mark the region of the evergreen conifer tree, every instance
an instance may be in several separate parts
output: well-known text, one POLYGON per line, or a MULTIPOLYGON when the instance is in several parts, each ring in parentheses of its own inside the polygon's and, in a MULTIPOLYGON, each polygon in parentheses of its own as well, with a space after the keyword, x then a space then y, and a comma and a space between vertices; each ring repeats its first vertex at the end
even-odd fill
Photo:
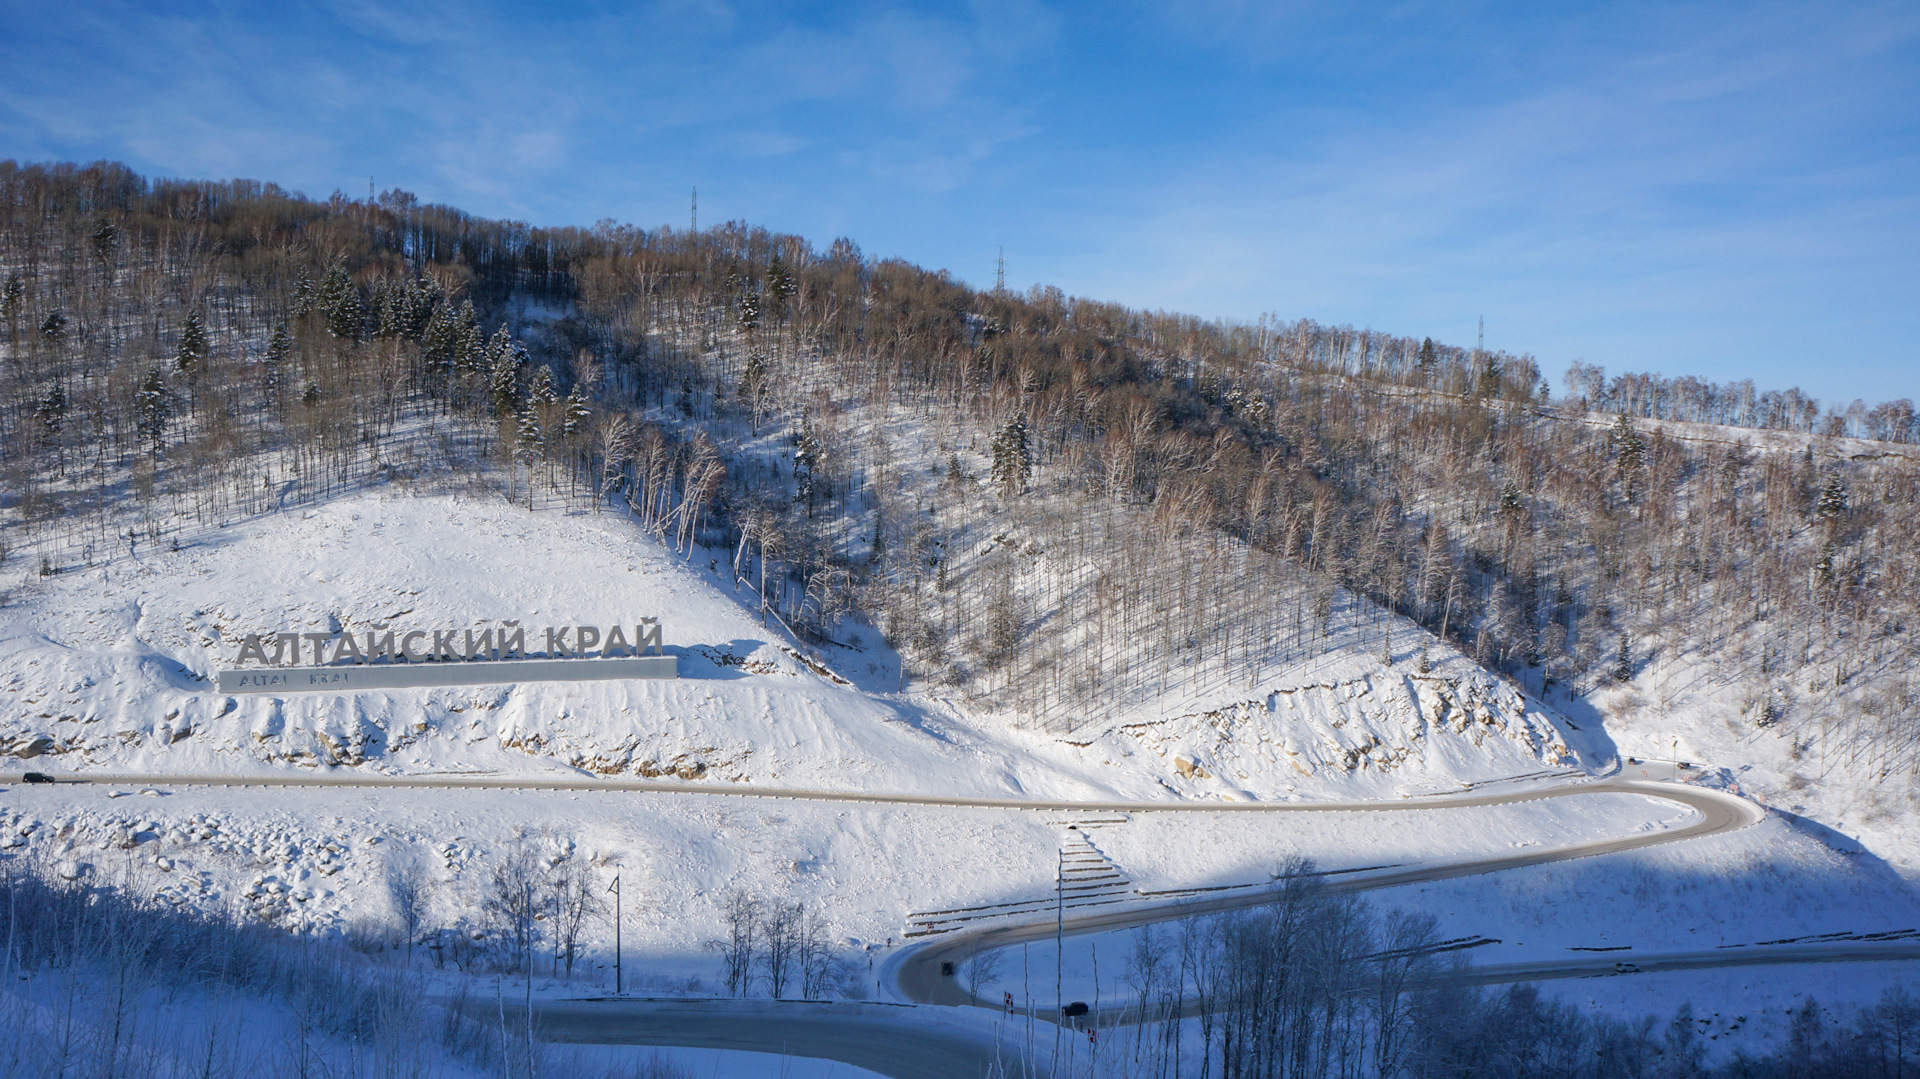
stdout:
POLYGON ((189 313, 183 325, 178 339, 175 357, 175 368, 192 378, 202 366, 208 352, 208 339, 200 316, 196 313, 189 313))
POLYGON ((1816 504, 1816 513, 1823 520, 1832 525, 1845 516, 1848 506, 1848 486, 1837 471, 1828 475, 1816 504))
POLYGON ((295 282, 293 292, 293 313, 296 318, 303 318, 314 310, 316 289, 309 270, 302 268, 295 282))
POLYGON ((780 254, 775 252, 771 260, 765 289, 767 310, 777 325, 784 319, 788 300, 795 291, 795 285, 780 254))
POLYGON ((1636 499, 1637 479, 1644 463, 1645 445, 1624 413, 1620 413, 1609 437, 1617 472, 1623 483, 1628 504, 1632 504, 1636 499))
POLYGON ((795 436, 795 445, 793 461, 797 498, 806 501, 809 517, 813 516, 817 484, 817 476, 820 463, 821 445, 810 422, 804 422, 801 432, 795 436))
POLYGON ((523 459, 530 460, 537 458, 545 442, 544 433, 538 417, 531 408, 522 408, 517 415, 515 425, 515 440, 523 459))
POLYGON ((315 297, 315 306, 326 320, 329 334, 340 339, 353 340, 358 338, 365 320, 365 308, 358 288, 341 265, 336 264, 326 273, 315 297))
POLYGON ((49 388, 35 409, 34 415, 41 428, 49 438, 57 436, 62 429, 68 410, 68 400, 61 385, 56 381, 49 388))
POLYGON ((383 279, 376 283, 373 293, 373 306, 375 326, 374 337, 393 340, 402 336, 408 314, 408 299, 403 286, 383 279))
POLYGON ((534 368, 530 380, 528 399, 531 404, 536 407, 552 404, 559 398, 554 387, 551 369, 543 364, 534 368))
POLYGON ((527 358, 523 348, 502 325, 488 344, 486 350, 489 395, 497 415, 504 417, 511 416, 520 397, 519 386, 520 375, 527 358))
POLYGON ((740 329, 750 335, 758 329, 760 318, 760 304, 759 297, 749 289, 741 295, 737 303, 737 318, 740 329))
POLYGON ((105 214, 97 216, 95 225, 89 236, 93 255, 103 268, 110 271, 116 254, 118 232, 116 227, 105 214))
POLYGON ((563 416, 562 437, 570 443, 581 435, 592 413, 590 403, 582 388, 577 384, 567 397, 563 416))
POLYGON ((481 370, 485 353, 483 337, 471 300, 464 302, 455 320, 456 338, 454 364, 457 369, 469 372, 481 370))
POLYGON ((157 453, 164 445, 165 432, 171 416, 169 397, 163 372, 157 367, 151 370, 136 395, 136 416, 137 430, 149 443, 153 451, 157 453))
POLYGON ((19 323, 25 308, 25 286, 18 272, 12 272, 7 275, 4 287, 0 292, 0 316, 7 324, 10 342, 17 342, 20 331, 19 323))
POLYGON ((270 398, 277 400, 279 391, 284 379, 285 371, 292 354, 292 339, 285 324, 276 325, 262 359, 262 384, 270 398))
POLYGON ((1003 424, 992 445, 992 478, 1001 488, 1007 498, 1025 490, 1031 475, 1033 463, 1025 415, 1017 414, 1003 424))
POLYGON ((1477 389, 1478 395, 1484 398, 1497 397, 1500 393, 1504 376, 1503 367, 1494 356, 1488 355, 1479 376, 1477 389))

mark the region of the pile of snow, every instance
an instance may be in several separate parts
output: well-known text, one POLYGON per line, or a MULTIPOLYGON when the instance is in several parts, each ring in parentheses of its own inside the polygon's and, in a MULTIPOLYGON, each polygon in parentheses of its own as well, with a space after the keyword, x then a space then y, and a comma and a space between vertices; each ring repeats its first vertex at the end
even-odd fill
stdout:
POLYGON ((1258 799, 1293 797, 1303 784, 1338 785, 1352 792, 1387 793, 1398 785, 1397 771, 1420 777, 1514 775, 1538 772, 1543 765, 1573 768, 1575 758, 1551 716, 1508 684, 1464 663, 1446 673, 1415 674, 1387 667, 1363 655, 1347 655, 1339 663, 1316 662, 1311 669, 1283 672, 1266 696, 1166 718, 1124 721, 1089 739, 1066 743, 1108 756, 1130 757, 1143 750, 1172 765, 1163 785, 1182 795, 1258 799))

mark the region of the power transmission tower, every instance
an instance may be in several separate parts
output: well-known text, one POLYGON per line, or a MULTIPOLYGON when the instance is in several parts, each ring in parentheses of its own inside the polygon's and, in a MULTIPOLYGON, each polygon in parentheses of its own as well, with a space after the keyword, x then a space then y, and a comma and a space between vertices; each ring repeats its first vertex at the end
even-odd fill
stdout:
POLYGON ((998 259, 997 257, 995 290, 996 294, 1004 293, 1005 289, 1004 270, 1004 247, 1000 247, 998 259))

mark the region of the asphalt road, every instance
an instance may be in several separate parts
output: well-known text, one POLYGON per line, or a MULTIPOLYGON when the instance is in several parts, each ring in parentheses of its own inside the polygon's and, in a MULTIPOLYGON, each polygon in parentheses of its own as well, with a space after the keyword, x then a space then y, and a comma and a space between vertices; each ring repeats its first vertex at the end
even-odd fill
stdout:
MULTIPOLYGON (((954 978, 939 974, 942 962, 960 963, 976 952, 1050 937, 1057 930, 1051 918, 1035 922, 954 932, 895 954, 882 979, 900 998, 923 1005, 978 1005, 958 1012, 899 1006, 752 1001, 661 1001, 632 999, 537 1003, 536 1032, 547 1041, 740 1049, 840 1061, 901 1079, 985 1079, 1006 1074, 1007 1049, 997 1046, 982 1012, 998 1009, 970 998, 954 978)), ((1711 789, 1617 779, 1386 802, 1264 803, 1086 802, 952 797, 567 777, 512 778, 472 775, 381 777, 81 774, 56 776, 57 782, 134 787, 194 786, 485 789, 634 792, 934 806, 1089 812, 1384 812, 1499 805, 1601 793, 1633 793, 1675 802, 1694 810, 1694 818, 1681 826, 1617 838, 1475 860, 1389 869, 1328 881, 1332 890, 1357 891, 1444 879, 1623 851, 1737 830, 1763 820, 1765 810, 1741 798, 1711 789)), ((1903 941, 1757 947, 1628 957, 1640 972, 1788 963, 1920 959, 1920 942, 1903 941)), ((1103 932, 1260 905, 1271 890, 1248 891, 1077 915, 1064 921, 1068 935, 1103 932)), ((1617 975, 1621 954, 1469 968, 1469 980, 1485 984, 1617 975)), ((1094 1021, 1107 1025, 1127 1018, 1114 1009, 1094 1021)))
MULTIPOLYGON (((1615 779, 1536 790, 1451 798, 1342 806, 1346 810, 1397 811, 1472 805, 1495 805, 1596 793, 1636 793, 1682 804, 1695 811, 1695 819, 1679 827, 1591 842, 1482 859, 1390 869, 1328 881, 1329 890, 1358 891, 1439 880, 1641 848, 1748 827, 1764 818, 1764 809, 1744 799, 1712 789, 1615 779)), ((884 972, 889 986, 904 999, 925 1003, 952 1005, 980 1004, 952 977, 939 974, 943 962, 958 965, 977 952, 1051 938, 1057 930, 1054 920, 955 932, 898 954, 884 972)), ((1266 889, 1251 889, 1228 895, 1133 907, 1065 918, 1064 932, 1069 935, 1103 932, 1180 919, 1196 913, 1213 913, 1259 906, 1273 894, 1266 889)), ((1279 811, 1293 808, 1283 804, 1270 807, 1279 811)))
POLYGON ((612 999, 535 1003, 535 1033, 544 1041, 579 1044, 648 1045, 743 1050, 839 1061, 900 1079, 974 1079, 1008 1075, 1017 1057, 1014 1045, 999 1046, 981 1024, 941 1024, 923 1008, 897 1005, 811 1002, 654 1000, 612 999))
POLYGON ((1465 973, 1465 980, 1477 984, 1496 984, 1617 975, 1617 964, 1624 962, 1635 968, 1636 974, 1765 965, 1875 961, 1920 960, 1920 941, 1906 940, 1893 942, 1841 942, 1799 945, 1747 946, 1694 951, 1635 955, 1614 954, 1607 957, 1574 960, 1557 959, 1538 962, 1474 966, 1465 973))

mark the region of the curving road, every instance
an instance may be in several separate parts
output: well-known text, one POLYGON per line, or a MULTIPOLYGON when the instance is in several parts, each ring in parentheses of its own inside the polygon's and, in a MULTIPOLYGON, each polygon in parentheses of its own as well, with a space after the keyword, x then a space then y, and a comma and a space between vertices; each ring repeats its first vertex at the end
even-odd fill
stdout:
MULTIPOLYGON (((1002 1073, 1013 1058, 997 1005, 985 1006, 940 972, 942 963, 959 963, 977 952, 1051 937, 1056 925, 1050 920, 959 931, 897 952, 883 969, 883 983, 904 1000, 923 1005, 977 1005, 929 1013, 910 1005, 803 1004, 788 1002, 641 1000, 554 1001, 536 1005, 538 1031, 548 1041, 745 1049, 842 1061, 902 1079, 968 1079, 1002 1073)), ((488 789, 631 792, 972 808, 1145 813, 1399 812, 1510 804, 1599 793, 1634 793, 1677 803, 1693 810, 1693 819, 1678 827, 1610 839, 1444 864, 1389 868, 1328 882, 1336 891, 1357 891, 1452 878, 1640 848, 1745 828, 1765 818, 1765 809, 1725 792, 1668 783, 1611 779, 1518 790, 1405 799, 1397 802, 1247 803, 1097 802, 875 793, 567 777, 430 776, 288 776, 73 774, 54 777, 56 783, 151 787, 173 786, 488 789)), ((1804 945, 1630 956, 1641 972, 1760 964, 1920 958, 1920 942, 1897 942, 1804 945)), ((1069 935, 1103 932, 1260 905, 1272 890, 1250 889, 1232 894, 1166 902, 1073 916, 1064 922, 1069 935)), ((1483 984, 1616 974, 1617 955, 1470 968, 1468 978, 1483 984)), ((1124 1012, 1116 1009, 1094 1019, 1102 1023, 1124 1022, 1124 1012)))
MULTIPOLYGON (((1332 891, 1360 891, 1439 880, 1641 848, 1748 827, 1764 818, 1765 810, 1750 801, 1716 790, 1663 783, 1613 779, 1533 791, 1414 800, 1393 804, 1373 803, 1316 805, 1312 807, 1384 812, 1480 805, 1496 805, 1597 793, 1636 793, 1681 804, 1695 811, 1695 819, 1677 828, 1482 859, 1384 870, 1327 882, 1332 891)), ((1051 938, 1056 932, 1055 922, 1049 921, 956 932, 898 954, 884 971, 890 987, 904 999, 941 1005, 987 1005, 968 994, 954 978, 939 975, 943 962, 957 965, 977 952, 1051 938)), ((1226 896, 1178 901, 1066 918, 1063 931, 1069 935, 1103 932, 1180 919, 1196 913, 1213 913, 1259 906, 1272 898, 1270 889, 1252 889, 1226 896)))

